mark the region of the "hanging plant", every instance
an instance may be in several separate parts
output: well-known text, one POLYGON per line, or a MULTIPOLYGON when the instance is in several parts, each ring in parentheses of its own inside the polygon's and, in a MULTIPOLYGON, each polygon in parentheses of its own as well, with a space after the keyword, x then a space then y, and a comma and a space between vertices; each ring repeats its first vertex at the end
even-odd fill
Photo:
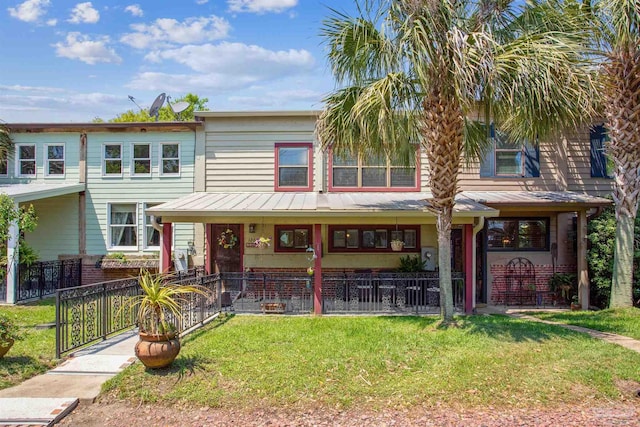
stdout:
POLYGON ((231 229, 227 228, 226 230, 221 233, 217 240, 219 245, 225 249, 231 249, 235 247, 238 241, 238 239, 231 229))
POLYGON ((254 246, 257 248, 261 249, 265 249, 270 246, 271 239, 270 238, 261 236, 262 237, 260 237, 254 241, 254 246))

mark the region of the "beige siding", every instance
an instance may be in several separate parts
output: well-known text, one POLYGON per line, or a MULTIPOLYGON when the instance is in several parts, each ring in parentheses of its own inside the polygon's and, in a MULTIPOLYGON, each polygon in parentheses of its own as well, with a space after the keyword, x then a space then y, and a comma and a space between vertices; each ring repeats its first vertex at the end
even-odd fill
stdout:
POLYGON ((77 194, 41 199, 33 202, 22 204, 22 206, 33 204, 38 218, 36 230, 25 235, 26 242, 38 252, 40 260, 45 261, 58 259, 58 255, 64 254, 73 255, 79 253, 79 234, 78 230, 79 212, 79 198, 77 194))

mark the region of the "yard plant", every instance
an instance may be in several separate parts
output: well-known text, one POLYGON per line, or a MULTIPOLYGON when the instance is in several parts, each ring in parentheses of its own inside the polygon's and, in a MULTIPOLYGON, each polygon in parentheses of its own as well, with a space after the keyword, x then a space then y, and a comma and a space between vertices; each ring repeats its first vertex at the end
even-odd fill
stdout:
POLYGON ((281 407, 382 408, 403 408, 415 405, 461 405, 465 407, 550 406, 590 401, 619 400, 626 398, 619 384, 635 383, 640 388, 640 354, 559 327, 500 316, 476 316, 457 319, 457 327, 441 328, 436 317, 322 317, 228 316, 224 322, 213 323, 183 339, 183 350, 170 369, 150 372, 135 364, 107 383, 102 402, 125 399, 133 402, 220 407, 234 410, 281 407))

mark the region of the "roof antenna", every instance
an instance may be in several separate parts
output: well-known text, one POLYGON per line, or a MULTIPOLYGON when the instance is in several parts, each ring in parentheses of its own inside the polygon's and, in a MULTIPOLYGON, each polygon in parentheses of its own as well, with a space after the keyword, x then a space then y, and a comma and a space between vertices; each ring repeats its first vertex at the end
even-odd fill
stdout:
POLYGON ((129 100, 135 104, 140 110, 140 111, 144 110, 136 103, 138 102, 136 102, 134 97, 130 95, 128 95, 129 100))

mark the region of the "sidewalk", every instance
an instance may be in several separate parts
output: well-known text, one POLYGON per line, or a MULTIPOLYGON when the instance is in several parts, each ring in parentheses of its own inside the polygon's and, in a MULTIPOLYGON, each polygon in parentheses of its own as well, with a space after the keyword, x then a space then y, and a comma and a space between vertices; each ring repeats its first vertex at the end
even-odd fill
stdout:
POLYGON ((79 350, 63 363, 45 374, 34 377, 18 385, 0 391, 0 426, 11 425, 47 426, 53 425, 73 410, 79 403, 86 404, 92 403, 101 391, 102 384, 135 361, 134 346, 138 339, 137 331, 129 331, 83 350, 79 350))

